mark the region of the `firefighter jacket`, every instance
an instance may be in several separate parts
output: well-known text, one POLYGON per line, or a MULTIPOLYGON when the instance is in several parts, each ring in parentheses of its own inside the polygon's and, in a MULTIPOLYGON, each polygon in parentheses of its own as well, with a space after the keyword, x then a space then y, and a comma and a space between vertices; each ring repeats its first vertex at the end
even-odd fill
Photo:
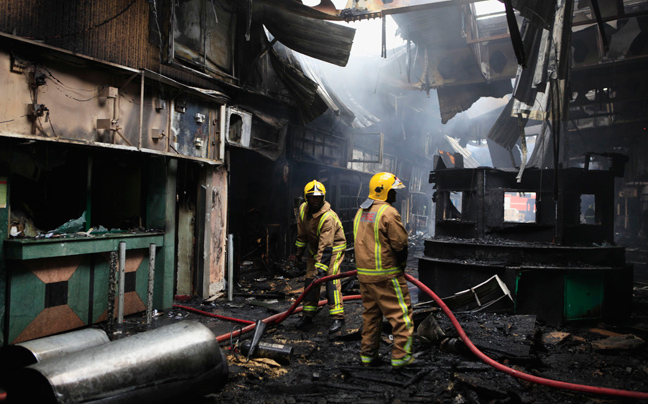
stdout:
POLYGON ((354 219, 354 229, 353 227, 355 256, 358 274, 358 281, 366 283, 374 283, 384 281, 400 275, 406 266, 407 258, 408 234, 402 223, 400 215, 396 209, 386 202, 377 200, 367 209, 359 209, 354 219))
POLYGON ((314 258, 316 272, 324 271, 326 274, 329 270, 329 266, 333 264, 337 266, 340 264, 336 258, 342 256, 346 248, 346 240, 342 225, 337 215, 331 208, 330 203, 325 201, 320 210, 311 215, 309 212, 309 207, 307 203, 303 203, 300 208, 297 220, 297 225, 298 233, 296 243, 297 249, 297 253, 300 254, 307 248, 309 252, 309 256, 314 258))

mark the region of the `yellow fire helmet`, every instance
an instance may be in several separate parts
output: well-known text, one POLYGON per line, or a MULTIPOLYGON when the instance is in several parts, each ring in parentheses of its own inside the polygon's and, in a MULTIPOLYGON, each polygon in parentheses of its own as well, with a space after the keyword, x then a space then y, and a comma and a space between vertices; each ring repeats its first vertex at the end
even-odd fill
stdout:
POLYGON ((369 188, 370 190, 368 198, 375 200, 386 201, 390 189, 401 189, 405 188, 404 184, 393 174, 386 172, 382 172, 374 175, 371 179, 369 183, 369 188))
POLYGON ((320 182, 316 180, 313 180, 306 185, 304 189, 304 196, 305 198, 310 195, 313 196, 321 196, 325 197, 326 191, 324 185, 320 182))

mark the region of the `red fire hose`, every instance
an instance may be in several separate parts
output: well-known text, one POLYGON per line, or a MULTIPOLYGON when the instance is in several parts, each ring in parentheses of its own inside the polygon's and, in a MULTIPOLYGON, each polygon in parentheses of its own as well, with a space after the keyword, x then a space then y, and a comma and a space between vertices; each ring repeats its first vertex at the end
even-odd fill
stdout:
POLYGON ((203 311, 187 306, 174 304, 173 307, 196 313, 228 321, 236 322, 246 324, 255 324, 255 322, 247 320, 234 318, 215 314, 209 312, 203 311))
MULTIPOLYGON (((515 370, 499 363, 484 354, 472 343, 452 312, 442 300, 430 289, 421 282, 410 275, 405 273, 405 278, 431 297, 449 318, 459 334, 461 339, 471 352, 484 362, 498 370, 515 377, 538 384, 561 389, 597 394, 609 395, 644 400, 648 399, 648 393, 568 383, 535 376, 515 370)), ((279 313, 262 320, 265 324, 279 324, 291 314, 303 310, 297 307, 313 286, 331 280, 358 275, 356 270, 335 275, 322 277, 310 284, 287 311, 279 313)), ((217 337, 218 342, 228 341, 231 337, 243 334, 253 330, 257 325, 253 322, 241 329, 217 337)), ((361 295, 343 296, 343 301, 359 299, 361 295)), ((323 300, 317 305, 321 306, 327 304, 327 300, 323 300)), ((248 322, 245 320, 236 320, 240 322, 248 322)), ((191 309, 195 312, 200 312, 199 310, 191 309)), ((208 314, 212 313, 202 312, 208 314)))
POLYGON ((439 306, 449 318, 454 326, 457 330, 462 340, 472 353, 484 362, 494 368, 510 375, 524 380, 551 387, 570 390, 590 393, 611 395, 645 400, 648 399, 648 393, 590 386, 557 381, 535 376, 512 369, 499 363, 482 353, 470 340, 452 312, 442 300, 431 290, 421 282, 407 273, 404 277, 430 296, 439 306))

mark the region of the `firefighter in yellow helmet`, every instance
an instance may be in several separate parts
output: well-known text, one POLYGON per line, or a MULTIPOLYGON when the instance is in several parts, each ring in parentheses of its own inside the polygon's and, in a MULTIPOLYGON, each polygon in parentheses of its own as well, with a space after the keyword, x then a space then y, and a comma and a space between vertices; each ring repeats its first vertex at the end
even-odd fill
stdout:
POLYGON ((394 174, 383 172, 374 175, 369 182, 369 198, 361 205, 354 219, 354 249, 361 295, 364 309, 362 314, 363 324, 360 356, 363 366, 373 366, 381 363, 378 354, 381 338, 381 329, 383 315, 392 325, 393 342, 391 357, 392 368, 401 368, 414 362, 412 351, 413 324, 410 295, 404 275, 408 252, 408 234, 402 223, 400 215, 392 205, 396 198, 396 190, 406 188, 394 174))
MULTIPOLYGON (((308 253, 308 258, 305 281, 305 288, 309 286, 315 279, 323 276, 334 275, 340 273, 340 265, 344 257, 346 246, 346 240, 341 222, 325 198, 326 191, 324 185, 320 182, 313 180, 306 185, 304 189, 305 202, 300 207, 297 222, 298 235, 296 241, 296 256, 299 261, 306 249, 308 253)), ((328 300, 329 314, 333 320, 329 328, 330 333, 338 332, 344 325, 344 317, 340 279, 326 281, 326 295, 328 300)), ((313 318, 318 313, 318 304, 320 293, 320 287, 318 285, 313 287, 303 300, 303 312, 295 327, 301 328, 311 323, 313 318)))

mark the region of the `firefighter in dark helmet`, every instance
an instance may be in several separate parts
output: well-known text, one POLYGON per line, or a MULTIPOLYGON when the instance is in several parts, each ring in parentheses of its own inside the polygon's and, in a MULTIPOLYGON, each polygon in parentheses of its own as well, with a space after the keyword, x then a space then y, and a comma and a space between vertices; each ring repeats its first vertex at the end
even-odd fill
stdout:
MULTIPOLYGON (((313 180, 304 187, 304 196, 307 201, 300 206, 297 222, 298 233, 296 243, 296 256, 299 261, 306 250, 308 258, 305 281, 305 289, 316 279, 325 276, 338 274, 340 270, 340 265, 344 257, 346 246, 346 240, 341 222, 329 203, 325 200, 326 190, 323 184, 317 180, 313 180)), ((326 295, 328 300, 329 314, 333 320, 329 329, 330 333, 338 332, 344 325, 344 313, 341 290, 341 283, 339 279, 326 281, 326 295)), ((318 304, 320 293, 320 288, 318 284, 306 295, 303 301, 303 312, 295 327, 301 328, 311 323, 318 310, 318 304)))

